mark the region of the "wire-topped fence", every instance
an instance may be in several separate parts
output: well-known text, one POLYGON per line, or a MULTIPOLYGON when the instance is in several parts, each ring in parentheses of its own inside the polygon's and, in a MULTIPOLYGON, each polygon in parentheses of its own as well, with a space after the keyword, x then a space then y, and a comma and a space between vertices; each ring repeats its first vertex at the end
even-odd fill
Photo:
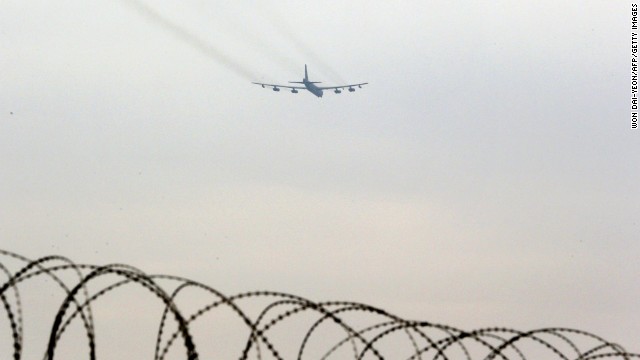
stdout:
POLYGON ((291 294, 267 291, 252 291, 229 296, 209 286, 189 279, 166 275, 149 275, 131 266, 119 264, 101 266, 75 263, 61 256, 49 256, 34 260, 0 249, 0 273, 3 277, 0 293, 4 315, 0 321, 0 359, 23 359, 30 354, 38 354, 46 360, 74 358, 103 359, 102 354, 121 348, 120 342, 133 341, 138 354, 115 355, 129 359, 144 355, 155 360, 227 358, 252 359, 402 359, 411 360, 434 359, 572 359, 586 360, 610 358, 621 359, 640 358, 640 354, 628 353, 622 346, 585 331, 566 328, 549 328, 525 331, 499 327, 465 330, 442 324, 404 319, 385 310, 361 303, 340 301, 316 302, 291 294), (154 334, 135 334, 138 323, 151 318, 147 331, 154 334), (120 336, 100 336, 114 332, 120 336), (142 312, 146 315, 138 317, 131 315, 142 312), (134 288, 135 294, 122 290, 134 288))

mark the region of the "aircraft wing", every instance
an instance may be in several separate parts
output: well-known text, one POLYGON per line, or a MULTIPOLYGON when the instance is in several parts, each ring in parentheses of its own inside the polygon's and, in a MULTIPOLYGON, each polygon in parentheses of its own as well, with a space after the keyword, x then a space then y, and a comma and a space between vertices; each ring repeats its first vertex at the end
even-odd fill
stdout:
POLYGON ((274 89, 284 88, 295 89, 306 89, 306 87, 302 86, 292 86, 286 85, 270 84, 253 82, 251 83, 255 84, 260 85, 264 88, 267 87, 272 87, 276 92, 277 90, 274 89))
POLYGON ((339 90, 347 88, 352 89, 351 91, 355 91, 352 88, 357 86, 359 88, 364 85, 369 84, 367 83, 360 83, 356 84, 353 84, 336 86, 326 87, 318 87, 318 88, 323 90, 328 89, 332 89, 339 90))

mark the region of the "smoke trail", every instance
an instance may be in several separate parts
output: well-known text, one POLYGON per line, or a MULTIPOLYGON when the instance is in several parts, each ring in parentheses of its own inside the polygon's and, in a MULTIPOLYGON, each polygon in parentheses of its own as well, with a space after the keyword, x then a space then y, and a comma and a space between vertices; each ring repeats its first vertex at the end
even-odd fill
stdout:
POLYGON ((228 56, 202 39, 189 32, 189 31, 170 21, 152 8, 139 0, 122 0, 124 2, 150 21, 170 32, 180 40, 189 45, 211 59, 217 62, 238 75, 248 80, 255 80, 256 76, 248 69, 232 59, 228 56))
MULTIPOLYGON (((247 18, 242 14, 233 14, 216 19, 220 22, 226 27, 234 30, 228 34, 243 43, 247 43, 252 49, 262 53, 265 59, 273 60, 275 64, 279 65, 281 69, 290 72, 294 69, 298 71, 302 70, 302 64, 291 57, 286 53, 280 51, 270 43, 269 39, 264 37, 264 33, 253 30, 246 26, 247 18)), ((207 13, 211 5, 210 1, 198 1, 191 6, 196 7, 196 11, 200 14, 207 13)))
MULTIPOLYGON (((275 11, 265 6, 261 6, 261 13, 269 16, 271 20, 268 19, 271 24, 305 56, 313 61, 309 65, 317 66, 324 72, 328 74, 332 79, 345 84, 345 80, 312 49, 304 44, 286 24, 288 23, 275 11)), ((262 2, 257 2, 259 6, 262 2)))

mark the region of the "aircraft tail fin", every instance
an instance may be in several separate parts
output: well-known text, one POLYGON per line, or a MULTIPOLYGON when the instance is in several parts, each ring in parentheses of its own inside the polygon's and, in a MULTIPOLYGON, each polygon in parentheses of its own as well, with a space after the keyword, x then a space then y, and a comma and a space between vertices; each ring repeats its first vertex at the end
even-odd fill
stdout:
POLYGON ((307 66, 305 63, 305 75, 303 81, 289 81, 289 83, 297 83, 301 84, 308 83, 321 83, 320 81, 316 81, 314 82, 308 81, 308 73, 307 66))

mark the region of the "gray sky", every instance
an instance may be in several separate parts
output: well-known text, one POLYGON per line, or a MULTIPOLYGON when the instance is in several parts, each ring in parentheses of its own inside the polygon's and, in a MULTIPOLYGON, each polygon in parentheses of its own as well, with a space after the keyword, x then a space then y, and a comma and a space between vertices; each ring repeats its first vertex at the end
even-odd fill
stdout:
POLYGON ((629 2, 593 1, 466 2, 446 1, 260 1, 215 2, 200 0, 145 0, 146 10, 136 1, 6 1, 0 2, 0 236, 3 248, 34 258, 56 253, 84 263, 130 263, 150 273, 169 273, 196 279, 227 293, 263 289, 283 291, 318 300, 341 299, 369 303, 405 317, 438 322, 469 329, 496 325, 526 330, 554 325, 588 330, 638 352, 640 276, 638 131, 629 130, 629 2), (305 62, 311 78, 326 85, 367 81, 371 84, 354 93, 316 97, 308 93, 275 92, 250 84, 255 81, 283 83, 302 79, 305 62))

